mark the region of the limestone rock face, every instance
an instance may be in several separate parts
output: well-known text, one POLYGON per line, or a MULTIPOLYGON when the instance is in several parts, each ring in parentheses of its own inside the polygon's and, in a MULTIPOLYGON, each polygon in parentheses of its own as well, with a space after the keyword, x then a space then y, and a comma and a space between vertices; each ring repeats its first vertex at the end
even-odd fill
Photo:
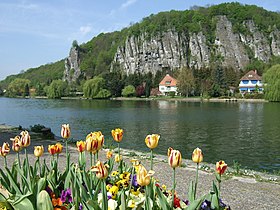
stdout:
POLYGON ((81 71, 79 65, 80 65, 79 52, 77 48, 76 47, 72 47, 70 50, 69 56, 65 59, 65 68, 63 80, 64 80, 70 83, 73 82, 74 82, 78 79, 81 74, 81 71))

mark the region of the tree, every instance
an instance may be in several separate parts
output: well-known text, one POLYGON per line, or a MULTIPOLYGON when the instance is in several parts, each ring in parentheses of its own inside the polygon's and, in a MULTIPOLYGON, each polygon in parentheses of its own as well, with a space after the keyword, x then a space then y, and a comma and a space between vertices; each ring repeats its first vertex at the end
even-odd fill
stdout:
POLYGON ((97 97, 98 93, 103 89, 105 85, 105 80, 101 77, 97 76, 92 79, 89 80, 84 83, 83 88, 84 96, 87 98, 93 98, 97 97))
POLYGON ((129 85, 125 87, 122 91, 122 96, 127 97, 135 96, 136 91, 134 86, 133 85, 129 85))
POLYGON ((8 86, 7 93, 8 91, 7 95, 12 97, 17 96, 22 96, 29 95, 29 88, 30 80, 26 79, 17 78, 13 80, 8 86))
POLYGON ((189 96, 189 95, 193 90, 195 86, 195 80, 193 75, 192 70, 185 67, 184 67, 180 69, 178 78, 177 82, 178 90, 179 92, 187 97, 189 96))
POLYGON ((67 83, 61 80, 54 80, 46 90, 47 90, 47 96, 48 98, 57 99, 61 98, 63 96, 67 96, 69 93, 68 87, 67 83))
POLYGON ((265 99, 270 101, 277 102, 275 101, 279 102, 280 100, 280 64, 277 64, 268 69, 263 76, 264 76, 264 82, 265 86, 264 87, 265 99))

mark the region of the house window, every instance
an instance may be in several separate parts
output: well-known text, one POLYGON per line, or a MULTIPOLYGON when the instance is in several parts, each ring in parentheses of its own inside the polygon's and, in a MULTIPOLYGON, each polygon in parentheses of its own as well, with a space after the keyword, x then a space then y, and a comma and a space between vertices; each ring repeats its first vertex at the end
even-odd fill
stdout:
POLYGON ((257 80, 251 80, 252 85, 253 84, 257 84, 257 80))
POLYGON ((249 80, 243 80, 243 82, 242 80, 243 84, 248 84, 249 82, 249 80))
POLYGON ((171 81, 166 81, 165 83, 166 85, 170 85, 171 83, 171 81))
POLYGON ((166 88, 162 87, 161 86, 161 90, 164 90, 166 88))
POLYGON ((167 86, 167 90, 171 90, 171 87, 169 86, 167 86))

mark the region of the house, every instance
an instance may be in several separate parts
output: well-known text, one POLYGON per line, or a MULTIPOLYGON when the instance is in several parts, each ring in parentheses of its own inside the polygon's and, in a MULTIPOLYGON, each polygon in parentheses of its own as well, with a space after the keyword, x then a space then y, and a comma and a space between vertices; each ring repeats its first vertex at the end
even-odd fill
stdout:
POLYGON ((177 80, 169 75, 170 74, 166 74, 166 75, 159 84, 159 91, 160 91, 162 95, 167 95, 171 92, 175 92, 175 95, 177 95, 177 80))
POLYGON ((262 77, 258 75, 256 70, 252 70, 247 73, 240 79, 239 88, 240 93, 245 94, 243 93, 261 92, 263 91, 263 88, 262 77))

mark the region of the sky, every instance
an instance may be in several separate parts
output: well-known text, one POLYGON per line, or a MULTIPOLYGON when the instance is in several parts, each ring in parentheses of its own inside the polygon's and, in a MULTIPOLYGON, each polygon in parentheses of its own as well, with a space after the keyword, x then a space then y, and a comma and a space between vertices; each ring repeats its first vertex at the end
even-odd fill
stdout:
MULTIPOLYGON (((177 10, 186 10, 195 5, 200 6, 212 5, 231 1, 213 0, 115 0, 16 0, 0 0, 0 80, 5 79, 7 75, 17 74, 27 69, 54 62, 65 58, 68 56, 73 40, 77 40, 79 44, 87 42, 99 34, 119 30, 132 24, 141 21, 144 17, 164 11, 177 10)), ((254 4, 271 11, 280 11, 280 0, 241 0, 237 2, 244 4, 254 4)))

